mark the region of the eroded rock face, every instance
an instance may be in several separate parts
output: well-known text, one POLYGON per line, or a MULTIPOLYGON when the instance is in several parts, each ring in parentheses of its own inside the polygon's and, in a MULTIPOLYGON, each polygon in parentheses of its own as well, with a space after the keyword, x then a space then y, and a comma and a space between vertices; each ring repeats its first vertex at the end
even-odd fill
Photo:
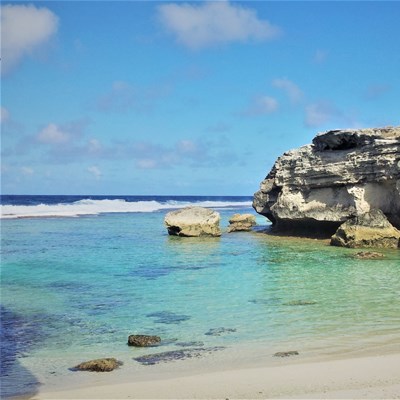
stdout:
POLYGON ((229 219, 229 223, 228 232, 243 231, 250 231, 252 227, 256 225, 256 219, 254 215, 250 214, 235 214, 229 219))
POLYGON ((333 245, 354 248, 372 247, 377 248, 398 248, 400 241, 400 231, 393 227, 382 212, 379 210, 372 210, 372 211, 350 219, 341 225, 331 239, 331 244, 333 245))
POLYGON ((315 136, 313 143, 285 153, 278 159, 254 196, 253 206, 256 211, 270 219, 276 226, 284 228, 300 226, 313 228, 322 226, 333 234, 340 225, 348 219, 368 212, 372 209, 381 209, 393 226, 400 227, 400 127, 353 130, 339 130, 329 131, 315 136))
POLYGON ((220 215, 218 212, 202 207, 187 207, 182 209, 170 212, 165 217, 164 222, 170 235, 191 237, 208 236, 221 236, 220 224, 220 215))

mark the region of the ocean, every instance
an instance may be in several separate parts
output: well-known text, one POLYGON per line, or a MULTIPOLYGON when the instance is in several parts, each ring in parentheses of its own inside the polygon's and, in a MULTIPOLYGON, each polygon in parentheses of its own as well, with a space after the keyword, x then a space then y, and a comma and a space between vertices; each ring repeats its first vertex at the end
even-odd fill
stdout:
POLYGON ((299 351, 299 357, 325 357, 388 351, 400 345, 400 255, 398 250, 384 250, 385 259, 371 260, 354 259, 357 250, 330 247, 326 241, 298 238, 285 238, 268 235, 270 225, 264 217, 257 215, 251 207, 252 197, 158 196, 3 196, 1 200, 1 398, 33 394, 40 388, 56 389, 105 382, 111 376, 130 380, 174 370, 184 373, 217 369, 235 365, 251 365, 279 362, 272 354, 279 351, 299 351), (188 205, 199 205, 211 208, 221 213, 221 238, 182 238, 169 236, 163 224, 166 212, 188 205), (83 361, 102 357, 114 357, 124 362, 120 370, 107 374, 76 372, 73 367, 83 361), (251 232, 226 233, 229 217, 238 212, 256 214, 258 226, 251 232), (150 334, 162 337, 161 346, 141 349, 127 347, 127 339, 130 334, 150 334))

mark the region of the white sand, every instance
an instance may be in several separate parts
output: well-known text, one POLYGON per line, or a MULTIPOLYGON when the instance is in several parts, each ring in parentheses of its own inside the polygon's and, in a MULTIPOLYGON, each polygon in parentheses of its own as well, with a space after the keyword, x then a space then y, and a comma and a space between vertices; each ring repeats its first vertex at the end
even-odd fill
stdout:
POLYGON ((285 398, 354 399, 400 399, 400 354, 373 356, 319 362, 293 363, 288 359, 288 363, 284 365, 243 369, 226 370, 218 372, 203 373, 191 376, 157 379, 119 384, 101 385, 59 392, 41 392, 33 399, 229 399, 285 398))

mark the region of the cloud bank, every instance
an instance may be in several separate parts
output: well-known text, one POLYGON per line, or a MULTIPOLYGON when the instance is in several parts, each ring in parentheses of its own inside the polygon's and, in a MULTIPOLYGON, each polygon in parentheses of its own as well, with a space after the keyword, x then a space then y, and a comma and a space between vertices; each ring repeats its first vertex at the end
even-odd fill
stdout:
POLYGON ((173 34, 177 42, 191 49, 198 49, 235 42, 260 41, 269 40, 278 36, 280 32, 279 28, 271 24, 266 20, 259 19, 255 11, 251 9, 232 4, 226 1, 214 1, 200 4, 163 4, 158 7, 158 15, 161 22, 167 30, 173 34))
POLYGON ((35 51, 48 42, 51 37, 57 32, 58 26, 58 17, 46 8, 39 8, 33 5, 5 5, 1 7, 1 33, 2 71, 3 75, 11 72, 22 60, 25 56, 29 56, 35 51))

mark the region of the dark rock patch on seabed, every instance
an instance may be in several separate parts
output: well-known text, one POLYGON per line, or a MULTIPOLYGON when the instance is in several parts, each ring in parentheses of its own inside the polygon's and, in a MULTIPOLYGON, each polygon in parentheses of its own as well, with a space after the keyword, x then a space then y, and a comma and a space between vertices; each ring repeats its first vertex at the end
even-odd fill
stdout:
POLYGON ((175 343, 176 346, 183 347, 203 347, 204 345, 204 343, 200 341, 192 341, 190 342, 179 342, 175 343))
POLYGON ((205 335, 210 336, 220 336, 224 334, 236 332, 236 329, 234 328, 226 328, 222 327, 220 328, 214 328, 205 333, 205 335))
POLYGON ((192 358, 198 358, 206 354, 210 354, 216 351, 222 350, 226 347, 220 346, 204 348, 197 348, 176 350, 159 353, 151 354, 133 358, 136 361, 144 365, 153 365, 157 364, 161 362, 168 362, 187 359, 192 358))
POLYGON ((286 351, 284 352, 278 352, 274 354, 274 357, 288 357, 292 356, 299 355, 299 352, 297 351, 286 351))
POLYGON ((146 317, 153 318, 155 318, 154 322, 156 323, 167 324, 180 324, 180 323, 190 319, 191 317, 187 315, 179 314, 173 313, 175 312, 165 311, 160 311, 162 312, 158 312, 147 314, 146 317))
POLYGON ((364 251, 363 252, 359 252, 351 256, 356 259, 368 260, 372 260, 381 259, 385 258, 385 255, 381 253, 376 252, 364 251))
POLYGON ((317 302, 312 300, 294 300, 283 304, 286 306, 302 306, 313 305, 317 304, 317 302))
POLYGON ((255 304, 270 305, 277 304, 281 301, 278 299, 252 299, 248 301, 250 303, 255 304))
POLYGON ((146 266, 136 269, 129 274, 130 275, 132 276, 144 278, 148 280, 154 280, 160 277, 165 276, 171 273, 172 271, 170 267, 160 266, 150 266, 146 265, 146 266))

